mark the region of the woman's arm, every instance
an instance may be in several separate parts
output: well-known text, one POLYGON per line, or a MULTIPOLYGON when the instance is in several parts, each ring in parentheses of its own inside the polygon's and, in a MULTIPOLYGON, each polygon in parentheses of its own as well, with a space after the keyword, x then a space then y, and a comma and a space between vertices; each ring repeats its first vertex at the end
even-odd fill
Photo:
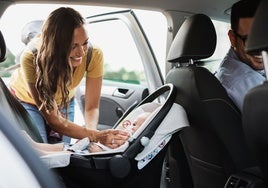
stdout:
MULTIPOLYGON (((55 101, 54 110, 51 112, 46 112, 45 108, 41 108, 40 111, 42 115, 46 121, 49 126, 55 131, 73 138, 80 139, 87 137, 88 137, 90 141, 99 142, 109 147, 114 148, 115 148, 121 145, 128 139, 129 135, 128 133, 123 131, 110 129, 108 130, 101 131, 90 129, 86 127, 83 127, 72 122, 62 117, 57 106, 56 102, 55 101)), ((36 102, 36 105, 39 109, 41 105, 41 101, 39 99, 37 91, 34 84, 29 84, 28 83, 31 94, 36 102)))
POLYGON ((99 118, 99 105, 101 92, 102 78, 103 77, 94 78, 86 77, 86 82, 85 101, 85 124, 87 128, 92 129, 97 129, 98 122, 99 118))
POLYGON ((30 145, 31 145, 38 151, 39 151, 40 154, 51 153, 56 152, 63 151, 64 145, 63 143, 53 144, 40 143, 36 142, 28 135, 26 131, 22 130, 22 134, 26 139, 30 145))

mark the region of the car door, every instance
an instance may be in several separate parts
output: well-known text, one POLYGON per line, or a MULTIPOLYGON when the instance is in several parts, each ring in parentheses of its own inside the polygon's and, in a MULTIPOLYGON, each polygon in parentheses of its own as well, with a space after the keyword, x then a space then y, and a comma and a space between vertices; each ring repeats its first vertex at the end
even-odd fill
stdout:
MULTIPOLYGON (((153 52, 148 40, 133 10, 125 10, 121 11, 103 14, 95 16, 91 16, 86 19, 89 24, 89 34, 91 43, 99 46, 103 50, 104 56, 104 72, 103 83, 101 92, 99 124, 98 129, 102 129, 111 128, 122 115, 129 107, 138 103, 152 92, 163 84, 163 79, 160 70, 153 52)), ((85 84, 82 82, 76 93, 76 99, 80 107, 82 115, 84 110, 84 104, 85 84)))

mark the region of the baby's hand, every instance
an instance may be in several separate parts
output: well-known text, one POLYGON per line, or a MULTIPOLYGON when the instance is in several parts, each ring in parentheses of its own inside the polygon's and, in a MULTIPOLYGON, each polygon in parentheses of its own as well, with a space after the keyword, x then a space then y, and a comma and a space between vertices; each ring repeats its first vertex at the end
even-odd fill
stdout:
POLYGON ((89 147, 89 152, 93 153, 96 152, 100 152, 104 150, 99 146, 97 144, 91 143, 89 147))

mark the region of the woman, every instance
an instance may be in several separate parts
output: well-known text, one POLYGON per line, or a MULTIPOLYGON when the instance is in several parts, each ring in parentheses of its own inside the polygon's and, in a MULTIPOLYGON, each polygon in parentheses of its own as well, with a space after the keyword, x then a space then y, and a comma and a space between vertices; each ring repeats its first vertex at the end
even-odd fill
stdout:
POLYGON ((91 62, 87 68, 86 63, 89 40, 85 25, 85 20, 78 12, 71 8, 66 7, 62 7, 53 11, 48 17, 43 26, 40 37, 33 39, 24 51, 20 59, 21 66, 12 76, 10 87, 12 92, 21 102, 27 111, 31 114, 44 141, 48 143, 46 129, 50 128, 54 131, 64 135, 78 139, 87 137, 92 141, 98 141, 113 148, 120 146, 129 136, 127 132, 111 130, 100 131, 96 130, 99 116, 99 104, 103 70, 103 56, 102 52, 99 48, 93 47, 91 62), (73 100, 76 88, 79 84, 83 77, 86 71, 85 114, 85 127, 79 126, 68 120, 68 113, 73 113, 73 100))

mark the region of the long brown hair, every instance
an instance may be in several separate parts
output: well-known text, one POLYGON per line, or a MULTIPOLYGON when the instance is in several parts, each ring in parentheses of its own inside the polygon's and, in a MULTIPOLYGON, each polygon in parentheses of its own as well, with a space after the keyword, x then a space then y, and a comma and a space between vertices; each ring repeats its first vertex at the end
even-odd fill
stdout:
POLYGON ((36 59, 36 63, 37 67, 36 71, 37 75, 36 87, 39 94, 39 97, 42 102, 42 107, 45 107, 46 111, 50 111, 54 110, 54 97, 59 87, 62 99, 60 105, 59 103, 59 108, 67 108, 69 103, 69 92, 68 87, 72 82, 73 69, 71 64, 69 60, 69 56, 71 49, 71 45, 73 37, 74 30, 84 24, 85 24, 85 20, 80 14, 80 13, 73 9, 68 7, 61 7, 51 12, 44 24, 42 31, 41 40, 41 45, 38 51, 36 59))

